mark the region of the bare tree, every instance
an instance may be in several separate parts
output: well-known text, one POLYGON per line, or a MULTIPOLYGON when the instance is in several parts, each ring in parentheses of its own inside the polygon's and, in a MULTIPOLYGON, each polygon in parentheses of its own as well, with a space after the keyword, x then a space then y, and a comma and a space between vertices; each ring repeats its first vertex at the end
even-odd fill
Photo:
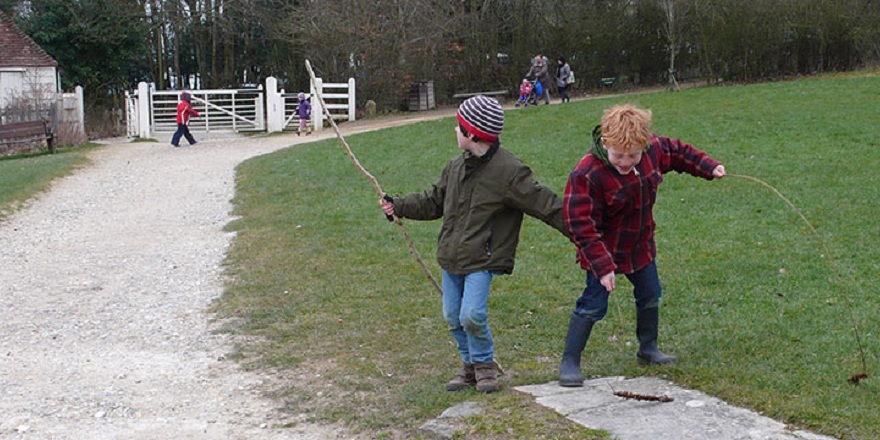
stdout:
POLYGON ((676 91, 680 88, 676 78, 676 68, 675 64, 676 56, 680 49, 681 43, 682 26, 684 22, 683 17, 685 14, 686 2, 681 0, 659 0, 659 4, 665 15, 665 24, 663 31, 667 40, 667 47, 669 63, 668 69, 667 89, 671 91, 676 91))

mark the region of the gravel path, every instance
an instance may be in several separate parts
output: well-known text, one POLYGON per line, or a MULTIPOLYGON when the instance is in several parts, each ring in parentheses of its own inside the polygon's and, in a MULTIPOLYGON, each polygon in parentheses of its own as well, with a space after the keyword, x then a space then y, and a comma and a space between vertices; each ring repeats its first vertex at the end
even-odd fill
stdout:
POLYGON ((333 136, 332 129, 307 138, 288 135, 257 138, 203 139, 197 146, 175 149, 164 143, 113 143, 92 153, 93 164, 55 183, 52 189, 0 224, 0 439, 331 439, 347 437, 341 429, 301 424, 287 430, 278 427, 297 418, 281 420, 275 404, 260 393, 272 378, 242 371, 235 362, 223 359, 232 347, 227 336, 212 334, 206 307, 223 292, 221 264, 232 237, 221 229, 229 222, 234 185, 234 167, 245 159, 308 140, 333 136))

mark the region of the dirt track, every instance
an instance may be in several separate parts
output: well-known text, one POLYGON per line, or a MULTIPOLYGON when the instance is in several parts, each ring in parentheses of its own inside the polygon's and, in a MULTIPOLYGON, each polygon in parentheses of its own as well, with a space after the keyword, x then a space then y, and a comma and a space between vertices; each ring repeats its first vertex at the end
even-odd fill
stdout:
MULTIPOLYGON (((334 136, 332 129, 307 138, 290 135, 253 138, 202 139, 196 146, 175 148, 165 143, 112 143, 90 154, 94 164, 54 183, 53 187, 0 224, 0 384, 0 437, 14 439, 323 439, 348 437, 339 429, 300 424, 291 429, 276 429, 282 422, 298 422, 295 414, 282 421, 275 402, 264 399, 261 392, 271 378, 243 372, 235 362, 223 359, 232 347, 226 336, 213 334, 206 307, 223 292, 221 264, 232 237, 222 229, 229 221, 234 185, 234 167, 244 160, 300 142, 334 136)), ((370 122, 350 126, 359 130, 371 128, 370 122)))

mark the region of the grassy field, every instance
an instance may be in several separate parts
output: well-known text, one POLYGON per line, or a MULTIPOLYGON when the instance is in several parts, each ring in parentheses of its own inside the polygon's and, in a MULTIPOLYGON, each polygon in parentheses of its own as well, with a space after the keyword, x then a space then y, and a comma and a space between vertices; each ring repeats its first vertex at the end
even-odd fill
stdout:
POLYGON ((54 154, 45 154, 0 158, 0 221, 20 207, 23 203, 37 194, 47 189, 53 180, 59 177, 70 174, 74 169, 87 163, 85 152, 94 147, 96 144, 87 144, 75 149, 63 149, 54 154))
MULTIPOLYGON (((790 199, 821 234, 830 254, 799 216, 768 188, 735 176, 712 182, 674 173, 666 176, 654 214, 658 223, 658 266, 664 287, 660 347, 680 357, 678 365, 641 369, 635 362, 634 312, 628 283, 621 276, 607 318, 595 328, 583 360, 590 377, 656 375, 752 409, 789 424, 842 438, 873 439, 880 430, 877 323, 880 319, 880 300, 871 287, 880 275, 878 180, 878 111, 880 76, 862 75, 615 97, 507 112, 502 144, 530 165, 538 179, 561 194, 569 171, 586 152, 588 135, 607 106, 626 101, 654 110, 654 131, 691 142, 725 164, 729 173, 756 177, 769 183, 790 199), (856 387, 846 379, 864 370, 855 328, 860 332, 869 378, 856 387)), ((235 214, 241 217, 227 228, 237 233, 226 265, 231 284, 215 308, 219 318, 231 318, 226 331, 247 336, 237 355, 246 367, 279 370, 278 394, 293 412, 310 414, 316 421, 344 423, 372 438, 415 438, 418 426, 461 401, 480 401, 490 409, 459 427, 463 438, 602 438, 537 405, 511 387, 555 380, 569 315, 582 288, 584 275, 574 262, 573 246, 548 226, 529 218, 524 225, 515 274, 495 280, 489 308, 498 359, 507 371, 502 392, 484 397, 472 391, 448 393, 443 386, 460 364, 440 313, 440 300, 409 253, 397 228, 383 218, 370 183, 358 173, 335 140, 296 147, 247 161, 238 168, 235 214)), ((365 167, 393 194, 420 191, 434 182, 447 160, 458 154, 451 119, 357 135, 347 139, 365 167)), ((434 256, 439 222, 404 222, 433 273, 440 275, 434 256)))

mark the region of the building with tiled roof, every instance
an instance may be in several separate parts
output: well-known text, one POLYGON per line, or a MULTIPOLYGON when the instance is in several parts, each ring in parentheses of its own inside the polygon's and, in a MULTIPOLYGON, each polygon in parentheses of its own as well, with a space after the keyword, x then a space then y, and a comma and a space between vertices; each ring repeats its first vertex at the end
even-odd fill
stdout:
POLYGON ((18 100, 31 101, 45 99, 59 90, 57 74, 57 62, 18 27, 8 15, 0 11, 0 109, 18 100))

